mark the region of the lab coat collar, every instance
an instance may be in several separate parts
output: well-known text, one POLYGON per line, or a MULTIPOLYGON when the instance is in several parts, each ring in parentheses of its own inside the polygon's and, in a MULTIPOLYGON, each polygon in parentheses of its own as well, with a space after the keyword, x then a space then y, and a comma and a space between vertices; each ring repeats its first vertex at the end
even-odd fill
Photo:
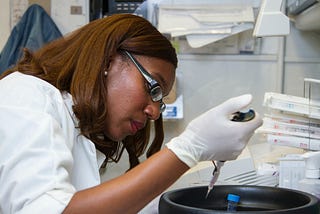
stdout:
MULTIPOLYGON (((64 101, 64 103, 67 109, 69 114, 72 119, 75 126, 76 127, 78 127, 79 121, 77 117, 75 115, 73 111, 72 107, 74 104, 73 99, 71 94, 67 92, 62 92, 62 96, 64 101)), ((106 157, 103 153, 96 149, 97 163, 99 167, 99 169, 102 165, 106 157)))

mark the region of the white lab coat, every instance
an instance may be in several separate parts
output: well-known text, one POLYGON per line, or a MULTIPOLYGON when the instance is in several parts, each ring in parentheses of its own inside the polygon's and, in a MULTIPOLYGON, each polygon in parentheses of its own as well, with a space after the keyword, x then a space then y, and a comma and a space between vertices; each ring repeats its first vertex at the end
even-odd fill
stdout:
POLYGON ((41 79, 16 72, 0 80, 0 214, 19 213, 61 213, 67 205, 75 192, 79 190, 94 186, 100 183, 99 168, 105 156, 96 150, 94 145, 90 140, 79 134, 79 129, 75 128, 78 122, 72 111, 72 96, 67 93, 62 93, 54 87, 41 79))

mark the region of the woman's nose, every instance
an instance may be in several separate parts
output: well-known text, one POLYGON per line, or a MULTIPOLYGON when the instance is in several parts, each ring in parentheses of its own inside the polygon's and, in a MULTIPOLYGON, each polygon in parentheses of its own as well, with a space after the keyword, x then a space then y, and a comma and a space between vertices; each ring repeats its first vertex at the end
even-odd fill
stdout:
POLYGON ((147 113, 148 118, 152 120, 157 120, 159 118, 160 114, 160 104, 159 102, 155 102, 151 101, 145 108, 144 111, 146 115, 147 113))

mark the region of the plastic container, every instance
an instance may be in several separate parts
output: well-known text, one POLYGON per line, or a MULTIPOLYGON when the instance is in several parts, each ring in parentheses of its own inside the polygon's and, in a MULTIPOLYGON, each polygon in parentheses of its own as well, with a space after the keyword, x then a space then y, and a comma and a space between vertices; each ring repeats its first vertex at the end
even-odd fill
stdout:
POLYGON ((314 195, 320 199, 320 151, 316 151, 318 152, 308 152, 302 155, 305 158, 306 162, 305 174, 305 178, 299 181, 298 184, 298 189, 302 191, 310 193, 314 195))
POLYGON ((298 189, 305 192, 309 193, 315 196, 320 199, 320 179, 309 179, 305 178, 305 179, 300 180, 298 184, 298 189))
POLYGON ((236 211, 237 209, 238 204, 240 200, 240 196, 232 194, 228 194, 227 199, 228 202, 227 207, 227 211, 236 211))

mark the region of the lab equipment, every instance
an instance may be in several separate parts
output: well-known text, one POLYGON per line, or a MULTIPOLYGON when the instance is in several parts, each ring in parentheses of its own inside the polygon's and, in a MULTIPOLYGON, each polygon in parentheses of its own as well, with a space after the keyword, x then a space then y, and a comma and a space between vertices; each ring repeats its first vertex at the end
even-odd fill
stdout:
POLYGON ((161 196, 159 203, 159 214, 178 213, 208 214, 215 213, 224 214, 228 213, 255 214, 259 213, 270 214, 300 214, 304 213, 313 214, 320 214, 320 201, 313 195, 299 191, 282 188, 252 185, 219 185, 214 188, 213 196, 204 201, 201 196, 206 189, 206 186, 195 186, 177 189, 166 192, 161 196), (227 201, 226 201, 228 193, 236 194, 240 196, 240 202, 237 207, 237 212, 227 211, 226 210, 227 201))
MULTIPOLYGON (((240 111, 236 112, 231 115, 231 121, 242 122, 250 121, 251 120, 255 117, 255 113, 253 109, 250 109, 246 112, 244 112, 240 111)), ((225 161, 212 161, 215 167, 213 173, 212 172, 212 177, 208 186, 206 197, 207 198, 217 180, 220 173, 220 169, 224 164, 225 161)))
POLYGON ((290 5, 288 5, 287 9, 287 13, 290 18, 290 19, 297 29, 304 31, 316 31, 320 29, 320 24, 318 20, 320 19, 320 4, 319 0, 292 0, 294 1, 290 1, 290 5))
POLYGON ((250 109, 248 110, 250 111, 244 112, 239 111, 233 114, 232 115, 231 121, 244 122, 252 120, 255 116, 255 114, 254 110, 250 109))
POLYGON ((207 198, 217 180, 220 173, 220 169, 224 164, 225 161, 217 161, 215 164, 215 161, 212 161, 212 164, 213 162, 215 168, 212 174, 212 177, 210 183, 209 183, 207 192, 206 197, 207 198))
POLYGON ((263 105, 271 109, 283 111, 291 114, 303 116, 308 116, 309 118, 320 119, 320 116, 319 112, 320 108, 320 104, 319 100, 316 100, 303 97, 284 94, 271 92, 266 92, 264 98, 263 105))
POLYGON ((302 191, 310 193, 314 195, 320 199, 320 151, 316 151, 318 152, 308 152, 302 155, 302 156, 305 160, 305 178, 299 181, 298 184, 298 189, 302 191))
POLYGON ((302 156, 301 154, 287 154, 286 156, 279 158, 279 187, 286 188, 294 189, 298 189, 298 182, 302 179, 304 178, 305 170, 305 161, 302 156))
POLYGON ((115 14, 124 13, 135 13, 147 17, 147 11, 145 8, 142 12, 140 6, 146 1, 144 0, 127 0, 129 1, 123 0, 90 0, 88 13, 90 10, 90 21, 108 16, 115 14))
POLYGON ((236 211, 237 209, 238 204, 240 200, 240 196, 233 194, 228 194, 227 199, 227 211, 236 211))
MULTIPOLYGON (((319 99, 312 99, 304 97, 269 92, 265 92, 264 101, 263 105, 269 109, 270 113, 265 115, 263 125, 256 132, 263 134, 261 139, 268 143, 275 145, 286 146, 304 149, 307 150, 320 150, 320 127, 318 121, 320 117, 319 111, 320 107, 319 99)), ((305 79, 305 82, 320 83, 319 80, 309 79, 305 79)))
POLYGON ((290 22, 288 17, 281 11, 282 1, 276 0, 264 0, 261 2, 261 6, 259 12, 254 29, 253 34, 254 37, 278 36, 284 36, 289 34, 290 32, 290 22))

